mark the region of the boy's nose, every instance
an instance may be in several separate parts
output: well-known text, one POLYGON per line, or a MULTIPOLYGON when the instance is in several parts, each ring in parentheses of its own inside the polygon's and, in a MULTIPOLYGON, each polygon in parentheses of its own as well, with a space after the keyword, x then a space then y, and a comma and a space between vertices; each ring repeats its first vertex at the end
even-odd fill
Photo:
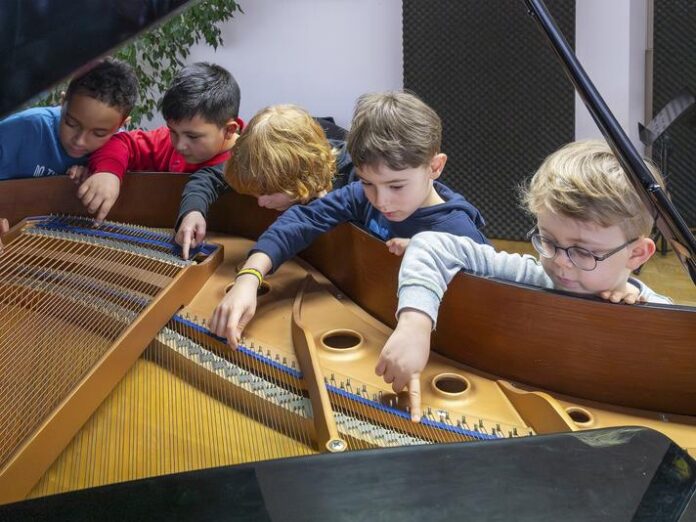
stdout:
POLYGON ((384 192, 377 190, 375 197, 375 206, 381 211, 387 209, 386 204, 388 203, 388 199, 386 194, 384 192))
POLYGON ((86 144, 86 140, 87 136, 85 131, 78 133, 75 138, 75 145, 79 146, 83 146, 86 144))
POLYGON ((554 258, 554 262, 559 265, 567 267, 570 267, 574 266, 567 253, 565 250, 557 249, 554 258))

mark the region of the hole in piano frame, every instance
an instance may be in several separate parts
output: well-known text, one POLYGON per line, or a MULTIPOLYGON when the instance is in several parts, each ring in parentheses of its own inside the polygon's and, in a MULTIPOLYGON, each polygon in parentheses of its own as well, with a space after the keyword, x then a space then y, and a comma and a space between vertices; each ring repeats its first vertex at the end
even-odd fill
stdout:
MULTIPOLYGON (((260 297, 269 293, 271 288, 269 284, 265 281, 263 281, 259 286, 257 289, 257 297, 260 297)), ((233 282, 224 287, 224 292, 225 294, 229 292, 234 285, 235 283, 233 282)))
POLYGON ((398 394, 392 393, 382 393, 379 398, 379 402, 384 406, 391 408, 400 410, 408 413, 410 405, 409 400, 408 391, 403 391, 398 394))
POLYGON ((321 344, 326 348, 333 350, 345 350, 358 348, 363 343, 363 339, 362 335, 355 331, 347 329, 340 329, 336 330, 331 330, 323 334, 321 338, 321 344))
POLYGON ((590 412, 580 407, 573 406, 568 408, 567 406, 566 411, 576 425, 580 426, 585 427, 591 426, 594 422, 594 418, 590 412))
POLYGON ((449 398, 458 397, 462 395, 471 388, 470 382, 463 376, 452 373, 443 373, 435 376, 432 381, 432 387, 440 394, 449 398))

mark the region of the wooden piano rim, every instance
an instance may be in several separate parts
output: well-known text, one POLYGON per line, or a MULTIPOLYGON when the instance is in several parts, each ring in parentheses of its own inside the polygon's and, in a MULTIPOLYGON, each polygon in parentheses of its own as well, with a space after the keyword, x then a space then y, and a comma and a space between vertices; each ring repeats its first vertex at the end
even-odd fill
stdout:
MULTIPOLYGON (((692 350, 696 335, 696 307, 645 305, 635 306, 613 305, 461 273, 456 277, 444 299, 433 344, 435 350, 467 365, 529 386, 599 402, 668 413, 696 415, 696 356, 692 350), (467 329, 459 328, 465 317, 467 329)), ((340 290, 379 320, 393 327, 395 322, 397 276, 400 259, 388 253, 382 242, 351 225, 344 225, 318 239, 301 256, 332 281, 340 290), (341 264, 335 263, 334 252, 343 252, 341 264)), ((109 219, 158 227, 173 227, 176 218, 180 195, 188 176, 180 174, 139 173, 128 175, 109 219)), ((12 223, 25 216, 56 212, 84 214, 74 194, 75 187, 65 176, 41 179, 4 181, 0 193, 0 206, 12 223)), ((209 216, 209 230, 251 238, 257 237, 276 217, 277 213, 259 208, 254 199, 228 193, 214 205, 209 216)))

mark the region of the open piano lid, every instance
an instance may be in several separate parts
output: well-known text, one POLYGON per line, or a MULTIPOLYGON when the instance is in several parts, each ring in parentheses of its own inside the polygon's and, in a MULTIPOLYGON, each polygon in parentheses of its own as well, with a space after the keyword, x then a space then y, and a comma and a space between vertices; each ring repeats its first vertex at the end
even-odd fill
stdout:
POLYGON ((16 110, 32 98, 98 57, 105 54, 147 28, 171 15, 187 4, 189 0, 73 0, 66 1, 45 0, 4 0, 0 14, 0 54, 3 58, 0 67, 0 118, 16 110))

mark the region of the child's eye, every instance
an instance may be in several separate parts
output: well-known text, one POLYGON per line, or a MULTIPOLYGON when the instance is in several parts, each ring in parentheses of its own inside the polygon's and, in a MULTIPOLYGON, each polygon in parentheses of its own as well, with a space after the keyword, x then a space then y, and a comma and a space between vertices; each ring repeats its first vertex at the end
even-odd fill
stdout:
POLYGON ((364 180, 360 180, 360 182, 361 182, 363 186, 371 186, 371 183, 368 182, 364 180))
POLYGON ((403 188, 403 186, 391 186, 390 188, 393 190, 397 191, 403 188))
POLYGON ((109 135, 107 134, 109 133, 102 132, 96 132, 94 133, 97 138, 103 138, 109 135))
POLYGON ((71 121, 67 119, 64 120, 64 121, 67 127, 74 128, 78 126, 77 122, 71 121))

